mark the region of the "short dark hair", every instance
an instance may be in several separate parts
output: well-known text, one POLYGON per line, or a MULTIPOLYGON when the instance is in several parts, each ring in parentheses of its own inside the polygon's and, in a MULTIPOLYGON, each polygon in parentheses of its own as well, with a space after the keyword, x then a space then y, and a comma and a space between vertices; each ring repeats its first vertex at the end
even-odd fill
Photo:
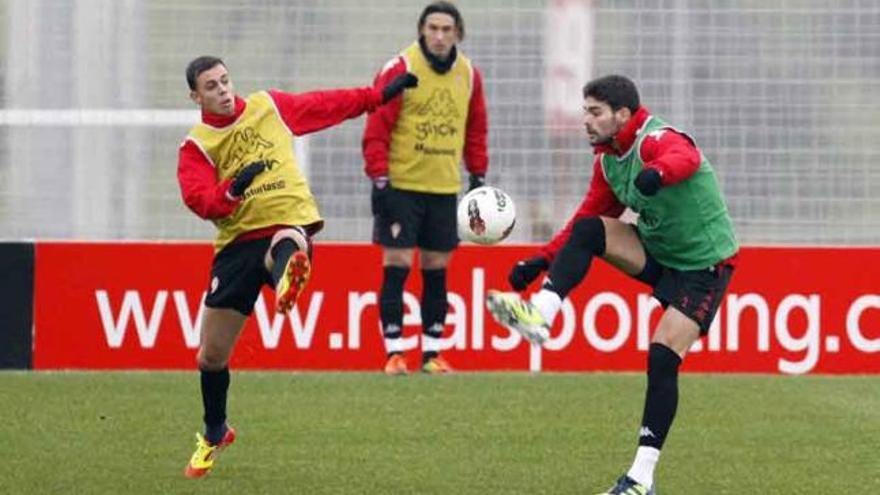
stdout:
POLYGON ((417 29, 417 33, 420 35, 428 16, 434 13, 441 13, 449 15, 454 19, 455 25, 458 31, 460 41, 464 40, 465 30, 464 21, 459 11, 455 5, 448 1, 435 1, 424 8, 419 18, 417 29))
POLYGON ((219 57, 211 56, 200 56, 190 62, 186 69, 186 79, 190 90, 195 91, 197 86, 197 78, 202 73, 213 68, 218 65, 223 65, 225 68, 225 63, 219 57))
POLYGON ((638 91, 634 82, 628 78, 620 75, 608 75, 593 80, 587 83, 583 89, 583 94, 584 98, 591 97, 606 103, 615 111, 623 107, 628 108, 632 113, 636 112, 640 105, 640 100, 638 91))

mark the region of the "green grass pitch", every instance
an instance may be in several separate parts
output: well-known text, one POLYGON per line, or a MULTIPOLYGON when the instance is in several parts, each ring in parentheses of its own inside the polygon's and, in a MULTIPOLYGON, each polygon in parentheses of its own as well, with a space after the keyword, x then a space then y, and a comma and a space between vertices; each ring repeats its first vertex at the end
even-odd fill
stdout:
MULTIPOLYGON (((194 446, 194 432, 200 427, 201 405, 197 373, 73 373, 1 372, 0 377, 0 493, 179 494, 595 494, 606 487, 631 464, 642 407, 644 376, 640 374, 464 374, 436 377, 414 375, 392 378, 377 374, 234 373, 230 392, 229 421, 238 428, 239 438, 219 459, 213 473, 203 480, 186 480, 181 472, 194 446)), ((684 374, 681 378, 679 412, 656 473, 659 494, 818 494, 873 493, 880 489, 880 379, 873 377, 803 377, 684 374)))

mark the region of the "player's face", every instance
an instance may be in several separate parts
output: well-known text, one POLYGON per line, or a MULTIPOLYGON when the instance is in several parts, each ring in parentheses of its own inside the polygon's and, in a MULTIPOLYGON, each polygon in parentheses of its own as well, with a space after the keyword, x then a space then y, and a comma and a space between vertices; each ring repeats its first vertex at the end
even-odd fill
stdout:
POLYGON ((212 68, 198 75, 196 81, 196 90, 191 92, 191 98, 204 110, 211 113, 223 115, 230 115, 234 114, 234 93, 233 86, 226 68, 223 64, 218 64, 212 68))
POLYGON ((454 19, 451 15, 443 13, 432 13, 426 17, 425 21, 420 33, 425 39, 428 50, 431 54, 441 59, 448 57, 453 47, 459 41, 459 34, 454 19))
POLYGON ((607 103, 588 96, 584 101, 584 124, 589 141, 593 145, 606 144, 610 143, 629 118, 631 114, 628 108, 622 107, 615 112, 607 103))

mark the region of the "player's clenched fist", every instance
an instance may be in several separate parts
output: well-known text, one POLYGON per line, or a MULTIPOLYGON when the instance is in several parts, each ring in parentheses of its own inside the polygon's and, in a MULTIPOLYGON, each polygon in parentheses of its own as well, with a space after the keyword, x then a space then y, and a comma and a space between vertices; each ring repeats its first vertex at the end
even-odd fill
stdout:
POLYGON ((251 184, 257 175, 263 172, 266 168, 266 164, 263 160, 251 163, 241 169, 231 184, 229 191, 230 196, 236 198, 240 198, 244 192, 251 184))
POLYGON ((383 98, 382 102, 386 103, 400 94, 406 89, 416 87, 418 86, 418 77, 414 74, 408 72, 397 76, 383 88, 382 93, 383 98))
POLYGON ((508 280, 512 288, 517 291, 524 291, 541 273, 549 268, 549 263, 547 259, 542 256, 537 256, 518 262, 511 270, 508 280))

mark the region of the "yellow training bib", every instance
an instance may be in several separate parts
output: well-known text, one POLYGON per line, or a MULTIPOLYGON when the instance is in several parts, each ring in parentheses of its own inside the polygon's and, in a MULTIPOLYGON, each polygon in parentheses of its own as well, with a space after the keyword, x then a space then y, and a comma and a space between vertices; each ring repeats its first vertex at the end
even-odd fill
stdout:
POLYGON ((214 165, 219 181, 234 177, 240 169, 251 163, 262 160, 267 164, 267 169, 256 177, 253 182, 245 191, 242 203, 231 216, 213 221, 219 230, 215 243, 215 253, 219 251, 238 236, 246 232, 275 225, 308 225, 321 220, 315 200, 301 171, 298 166, 293 147, 294 136, 281 118, 271 96, 265 92, 258 92, 247 97, 245 111, 232 125, 222 128, 217 128, 201 123, 192 128, 187 138, 196 144, 214 165))
POLYGON ((433 70, 417 42, 402 52, 408 71, 414 73, 419 79, 418 87, 405 91, 399 117, 392 132, 389 153, 389 178, 394 188, 429 193, 456 193, 461 189, 459 164, 463 154, 473 77, 471 61, 459 52, 452 68, 444 74, 438 74, 433 70))

